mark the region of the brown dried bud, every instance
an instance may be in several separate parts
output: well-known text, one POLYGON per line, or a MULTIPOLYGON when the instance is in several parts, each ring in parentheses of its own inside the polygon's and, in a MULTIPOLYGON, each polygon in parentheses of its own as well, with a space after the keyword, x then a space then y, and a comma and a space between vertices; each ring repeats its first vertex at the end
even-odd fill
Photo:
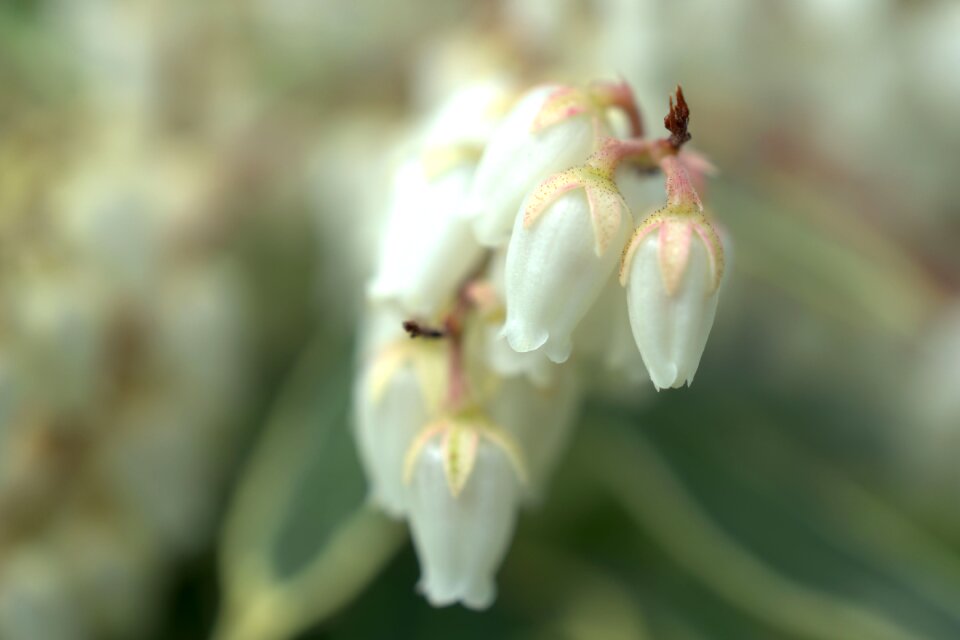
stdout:
POLYGON ((676 104, 671 96, 669 101, 670 109, 668 114, 664 119, 664 124, 666 128, 671 134, 669 138, 669 142, 672 147, 677 150, 692 137, 688 130, 690 112, 682 91, 682 88, 678 85, 676 89, 676 104))
POLYGON ((446 337, 446 333, 444 330, 424 325, 414 320, 406 320, 402 325, 404 330, 408 333, 410 338, 423 338, 436 339, 446 337))

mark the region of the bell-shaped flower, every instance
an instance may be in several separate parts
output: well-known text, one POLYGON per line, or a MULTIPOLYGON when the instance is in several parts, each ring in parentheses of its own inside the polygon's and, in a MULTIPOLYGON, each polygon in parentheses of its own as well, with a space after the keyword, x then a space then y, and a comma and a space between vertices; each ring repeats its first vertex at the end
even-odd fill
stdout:
POLYGON ((408 485, 408 515, 415 547, 421 566, 420 590, 433 606, 445 606, 459 602, 472 609, 488 608, 497 595, 494 576, 509 546, 525 481, 525 472, 520 451, 509 435, 493 426, 479 415, 441 419, 423 431, 409 450, 405 472, 408 485))
POLYGON ((446 345, 442 342, 416 341, 403 338, 382 348, 363 366, 355 384, 354 399, 355 405, 354 428, 359 454, 370 486, 369 499, 392 516, 399 517, 406 512, 406 493, 403 485, 402 470, 406 451, 416 436, 435 414, 445 389, 446 345))
POLYGON ((542 350, 551 361, 559 363, 565 362, 571 353, 573 331, 595 301, 615 268, 632 220, 616 185, 611 178, 588 165, 567 170, 548 178, 526 200, 521 216, 517 218, 512 238, 508 248, 505 274, 506 292, 506 319, 504 334, 513 349, 520 352, 542 350))
POLYGON ((452 149, 463 152, 474 148, 477 159, 499 124, 507 114, 517 96, 514 84, 504 77, 495 77, 467 83, 454 90, 426 120, 420 140, 428 156, 436 152, 441 155, 452 149))
POLYGON ((486 247, 499 247, 506 245, 522 202, 532 187, 554 173, 583 163, 593 150, 600 136, 608 131, 604 107, 583 90, 557 85, 537 87, 526 94, 500 124, 488 143, 478 166, 470 193, 462 212, 472 223, 478 241, 486 247))
POLYGON ((450 301, 461 282, 474 268, 482 253, 466 221, 456 214, 465 196, 473 176, 474 166, 468 159, 454 155, 443 159, 444 166, 436 167, 420 158, 409 161, 400 167, 396 176, 392 205, 380 251, 379 265, 368 291, 372 301, 396 303, 406 313, 414 316, 433 317, 450 301))
POLYGON ((719 237, 703 213, 701 205, 682 166, 668 158, 668 206, 641 223, 623 254, 620 281, 625 288, 633 335, 655 388, 675 388, 692 382, 713 323, 724 266, 724 255, 719 237))
POLYGON ((574 335, 576 354, 585 356, 599 367, 598 375, 590 375, 587 380, 588 389, 605 393, 623 391, 633 398, 640 398, 636 391, 637 384, 649 381, 649 376, 640 354, 636 347, 629 319, 626 297, 616 277, 610 276, 599 297, 578 327, 574 335))
POLYGON ((485 346, 486 364, 498 376, 509 377, 522 376, 538 387, 544 388, 550 385, 556 373, 558 366, 547 358, 545 354, 540 351, 518 352, 511 348, 503 333, 504 324, 496 324, 485 327, 485 346))
POLYGON ((524 453, 529 477, 527 499, 536 503, 546 494, 549 481, 566 448, 578 416, 582 397, 575 370, 567 366, 557 367, 550 385, 538 386, 522 376, 503 379, 493 393, 488 405, 492 419, 516 438, 524 453))
POLYGON ((549 385, 558 366, 547 358, 542 351, 518 352, 511 348, 503 333, 505 314, 505 276, 506 250, 498 250, 492 254, 487 269, 486 277, 473 283, 468 291, 475 309, 479 311, 481 321, 477 329, 479 336, 477 348, 483 352, 483 361, 488 369, 498 376, 511 377, 522 375, 541 388, 549 385))

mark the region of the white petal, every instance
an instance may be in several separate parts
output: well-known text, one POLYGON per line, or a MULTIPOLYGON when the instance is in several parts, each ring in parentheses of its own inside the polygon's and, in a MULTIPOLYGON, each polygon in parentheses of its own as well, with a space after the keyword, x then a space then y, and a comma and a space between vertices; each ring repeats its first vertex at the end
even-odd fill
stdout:
POLYGON ((713 285, 707 248, 695 232, 691 241, 689 260, 677 291, 673 296, 667 294, 661 273, 659 255, 659 233, 655 231, 647 235, 637 248, 631 263, 626 293, 632 332, 656 388, 674 388, 692 382, 713 323, 718 297, 713 285))
POLYGON ((378 270, 369 290, 371 298, 376 301, 391 301, 399 304, 403 310, 412 315, 430 317, 438 313, 451 299, 460 283, 474 267, 483 252, 474 239, 467 222, 456 214, 474 173, 470 166, 455 167, 433 179, 427 178, 419 159, 403 165, 398 173, 393 204, 382 246, 378 270))
POLYGON ((485 328, 485 342, 486 362, 490 369, 498 375, 507 377, 524 376, 536 386, 543 388, 550 384, 558 367, 546 357, 542 351, 518 352, 511 348, 503 334, 503 325, 491 325, 485 328))
POLYGON ((354 393, 356 438, 359 452, 370 486, 369 499, 396 518, 406 512, 406 498, 402 475, 404 458, 408 447, 421 428, 427 424, 429 417, 419 381, 412 367, 408 365, 398 369, 378 396, 374 394, 368 369, 358 379, 354 393))
POLYGON ((609 386, 612 381, 619 381, 626 384, 626 389, 635 394, 637 384, 650 380, 632 334, 626 299, 623 288, 616 277, 611 277, 606 282, 599 297, 578 327, 575 333, 575 344, 577 352, 599 363, 606 372, 617 375, 609 376, 605 375, 596 380, 590 379, 590 383, 597 382, 603 386, 609 386))
POLYGON ((531 125, 547 99, 558 87, 546 86, 532 90, 517 105, 499 126, 488 144, 480 161, 468 200, 462 211, 473 223, 473 228, 480 243, 490 248, 506 245, 523 198, 543 180, 557 172, 583 163, 593 149, 595 133, 592 117, 588 114, 572 117, 536 133, 531 133, 531 125))
POLYGON ((492 420, 513 435, 519 443, 524 453, 529 477, 528 498, 537 501, 545 494, 549 480, 567 445, 578 414, 582 395, 576 381, 575 371, 570 367, 557 367, 554 383, 545 388, 535 386, 522 377, 503 380, 489 405, 492 420))
POLYGON ((485 440, 481 440, 474 469, 462 491, 456 498, 451 495, 443 470, 440 438, 435 438, 425 445, 415 466, 408 491, 410 524, 421 569, 420 589, 433 606, 445 606, 459 602, 470 608, 481 609, 489 607, 496 595, 494 576, 507 550, 514 528, 520 489, 515 472, 505 454, 485 440))
POLYGON ((511 91, 511 84, 502 78, 492 78, 485 81, 473 83, 459 89, 447 98, 428 121, 422 142, 426 149, 451 145, 477 145, 481 147, 486 145, 504 115, 498 107, 509 99, 511 91))
POLYGON ((562 196, 543 213, 529 229, 525 228, 522 217, 518 217, 508 250, 505 276, 507 317, 504 333, 513 349, 522 352, 542 349, 550 360, 561 364, 570 356, 572 332, 595 301, 617 264, 627 231, 629 216, 621 216, 620 227, 603 256, 596 256, 594 231, 584 189, 578 189, 562 196))
POLYGON ((356 357, 361 364, 374 357, 386 346, 401 339, 407 338, 407 334, 403 327, 403 322, 409 319, 409 315, 397 307, 388 305, 369 305, 359 322, 358 340, 356 357))

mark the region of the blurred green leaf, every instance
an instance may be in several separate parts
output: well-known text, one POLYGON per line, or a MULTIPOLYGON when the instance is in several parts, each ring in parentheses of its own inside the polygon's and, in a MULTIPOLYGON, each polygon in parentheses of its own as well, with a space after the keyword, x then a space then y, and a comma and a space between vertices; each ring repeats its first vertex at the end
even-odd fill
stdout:
MULTIPOLYGON (((617 499, 629 517, 664 557, 696 581, 694 592, 688 584, 677 593, 670 585, 669 573, 654 579, 658 597, 680 594, 681 601, 703 589, 728 607, 792 638, 953 638, 960 624, 955 617, 955 590, 932 588, 931 574, 904 570, 888 541, 865 548, 847 530, 833 522, 835 511, 797 509, 797 502, 789 502, 790 488, 777 473, 765 473, 754 480, 762 484, 744 484, 744 460, 751 460, 750 451, 737 448, 743 433, 740 429, 729 432, 724 446, 705 433, 698 444, 693 440, 702 430, 682 427, 708 424, 702 407, 687 406, 686 410, 671 405, 653 413, 658 428, 648 430, 664 442, 656 447, 633 426, 638 418, 594 406, 589 426, 576 445, 578 463, 617 499)), ((843 515, 845 520, 889 524, 901 519, 874 503, 847 504, 857 510, 843 515)), ((845 483, 834 477, 824 482, 792 487, 807 501, 831 501, 820 493, 845 483)), ((924 545, 927 553, 951 555, 948 551, 932 549, 919 532, 905 542, 924 545)), ((698 616, 711 615, 701 596, 687 604, 698 616)), ((736 423, 742 418, 727 410, 722 421, 736 423)), ((903 532, 892 526, 887 533, 896 541, 903 532)), ((816 469, 817 465, 805 461, 796 471, 816 469)), ((878 530, 873 538, 884 540, 885 530, 878 530)), ((650 556, 644 561, 649 572, 650 556)))
POLYGON ((225 601, 218 631, 220 638, 286 638, 330 615, 357 594, 394 554, 404 539, 403 528, 366 506, 364 482, 348 428, 349 359, 342 349, 333 351, 322 333, 308 346, 283 389, 245 471, 227 517, 223 536, 221 570, 225 601))

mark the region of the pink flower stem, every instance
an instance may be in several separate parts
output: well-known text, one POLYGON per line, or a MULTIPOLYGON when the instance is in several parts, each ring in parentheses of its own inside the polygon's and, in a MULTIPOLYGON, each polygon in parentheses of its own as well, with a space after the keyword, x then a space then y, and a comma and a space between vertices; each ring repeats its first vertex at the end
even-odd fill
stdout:
POLYGON ((702 203, 694 187, 689 174, 682 161, 675 155, 662 157, 659 163, 665 176, 668 206, 693 208, 698 211, 702 211, 702 203))
POLYGON ((598 170, 606 177, 611 178, 619 165, 624 161, 629 161, 643 168, 653 169, 660 165, 664 157, 676 155, 677 151, 670 143, 668 139, 647 140, 638 138, 623 139, 607 138, 601 144, 600 148, 589 157, 587 165, 598 170))
POLYGON ((631 128, 631 136, 638 138, 644 135, 644 127, 642 117, 630 86, 623 80, 622 82, 599 82, 591 84, 589 90, 594 99, 603 106, 620 108, 628 117, 631 128))
POLYGON ((468 394, 468 387, 464 359, 463 330, 466 316, 471 306, 471 302, 464 287, 458 296, 457 304, 446 318, 444 323, 446 334, 450 341, 448 370, 449 371, 447 403, 451 410, 456 410, 461 406, 468 394))

